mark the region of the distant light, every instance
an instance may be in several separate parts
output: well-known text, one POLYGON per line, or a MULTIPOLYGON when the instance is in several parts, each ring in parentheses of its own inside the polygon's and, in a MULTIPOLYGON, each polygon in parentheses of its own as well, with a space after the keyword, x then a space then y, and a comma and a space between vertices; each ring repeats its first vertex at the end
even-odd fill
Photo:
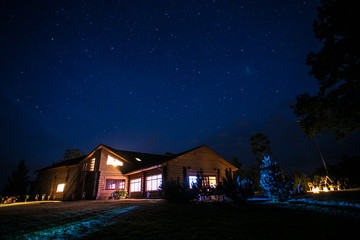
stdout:
POLYGON ((139 158, 135 158, 136 160, 140 162, 142 160, 139 158))
POLYGON ((312 192, 315 193, 319 193, 319 189, 320 188, 316 187, 312 189, 312 192))

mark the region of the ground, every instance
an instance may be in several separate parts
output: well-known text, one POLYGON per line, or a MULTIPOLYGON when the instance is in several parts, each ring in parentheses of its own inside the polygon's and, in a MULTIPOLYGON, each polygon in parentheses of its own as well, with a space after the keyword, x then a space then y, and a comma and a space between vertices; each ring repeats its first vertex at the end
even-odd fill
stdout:
POLYGON ((305 210, 297 208, 285 208, 274 205, 257 202, 250 202, 244 205, 236 205, 228 202, 222 203, 196 203, 180 204, 170 203, 163 200, 108 200, 104 201, 45 202, 40 202, 28 204, 0 207, 0 238, 9 239, 126 239, 273 239, 348 239, 353 238, 354 234, 358 234, 359 218, 305 210))

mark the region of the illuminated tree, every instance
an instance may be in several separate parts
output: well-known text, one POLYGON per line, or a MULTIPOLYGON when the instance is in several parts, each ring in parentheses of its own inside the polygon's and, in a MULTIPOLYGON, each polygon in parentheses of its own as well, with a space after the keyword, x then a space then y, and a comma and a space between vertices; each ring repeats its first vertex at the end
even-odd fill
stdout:
POLYGON ((272 162, 269 157, 264 157, 263 163, 260 167, 260 186, 262 189, 264 194, 270 198, 275 201, 285 201, 291 198, 292 187, 293 183, 290 179, 282 174, 281 170, 279 166, 276 162, 272 162))

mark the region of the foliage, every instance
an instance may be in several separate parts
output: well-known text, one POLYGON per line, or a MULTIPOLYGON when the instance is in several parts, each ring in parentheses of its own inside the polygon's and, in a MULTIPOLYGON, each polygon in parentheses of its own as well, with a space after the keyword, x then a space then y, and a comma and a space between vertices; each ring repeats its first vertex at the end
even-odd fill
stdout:
POLYGON ((311 181, 309 176, 308 176, 304 173, 297 170, 294 170, 292 174, 292 178, 294 182, 293 186, 294 190, 296 187, 297 189, 300 183, 300 188, 301 188, 306 191, 310 190, 310 189, 307 183, 311 181))
POLYGON ((85 153, 78 149, 66 149, 64 154, 63 155, 64 160, 67 160, 76 158, 81 157, 85 155, 85 153))
MULTIPOLYGON (((330 178, 335 181, 339 181, 342 188, 360 187, 360 176, 359 172, 360 166, 360 156, 344 156, 341 161, 335 164, 327 164, 329 175, 330 178)), ((318 168, 314 170, 312 174, 313 178, 313 182, 320 182, 320 176, 325 176, 326 172, 324 168, 318 168)))
POLYGON ((121 190, 115 190, 112 195, 114 199, 122 199, 126 198, 127 194, 127 191, 123 189, 121 190))
POLYGON ((276 201, 286 201, 291 198, 292 188, 293 182, 281 172, 279 165, 275 162, 271 162, 270 157, 264 157, 263 163, 260 167, 260 186, 263 190, 264 195, 265 195, 276 201))
POLYGON ((359 131, 360 127, 360 47, 360 36, 356 31, 359 27, 360 6, 359 1, 353 0, 349 1, 335 0, 322 0, 321 5, 318 9, 318 15, 314 22, 313 29, 316 37, 320 40, 323 45, 321 50, 317 53, 312 52, 308 55, 306 64, 311 66, 310 74, 316 78, 319 84, 319 93, 315 96, 311 96, 307 93, 296 96, 297 103, 291 107, 296 115, 301 118, 301 127, 308 137, 310 137, 316 134, 333 132, 337 141, 340 141, 349 135, 359 131))
POLYGON ((236 203, 241 203, 245 202, 248 198, 253 196, 254 191, 253 184, 250 180, 245 178, 241 179, 238 173, 239 172, 232 173, 227 169, 226 168, 225 175, 222 182, 220 182, 218 188, 220 188, 226 196, 233 200, 236 203))
POLYGON ((260 185, 260 165, 258 164, 253 164, 255 165, 250 165, 245 172, 243 178, 246 178, 253 182, 254 191, 260 191, 261 189, 259 185, 260 185))
POLYGON ((180 184, 179 179, 179 177, 176 181, 174 180, 167 181, 162 183, 161 187, 161 193, 164 198, 171 202, 186 202, 197 199, 199 192, 198 193, 198 188, 189 188, 189 186, 186 181, 180 184))
POLYGON ((258 134, 254 134, 250 139, 251 151, 252 153, 255 157, 258 164, 260 165, 262 160, 263 159, 265 155, 269 155, 273 153, 272 152, 270 146, 270 141, 267 137, 267 136, 261 133, 256 133, 258 134))
POLYGON ((5 194, 14 196, 17 195, 23 196, 27 194, 27 189, 31 183, 30 178, 28 175, 29 172, 24 159, 23 159, 19 161, 17 168, 7 179, 7 183, 5 185, 3 192, 5 194))
POLYGON ((240 169, 243 168, 241 163, 239 161, 237 157, 235 156, 233 156, 231 160, 232 166, 233 164, 236 168, 240 169))

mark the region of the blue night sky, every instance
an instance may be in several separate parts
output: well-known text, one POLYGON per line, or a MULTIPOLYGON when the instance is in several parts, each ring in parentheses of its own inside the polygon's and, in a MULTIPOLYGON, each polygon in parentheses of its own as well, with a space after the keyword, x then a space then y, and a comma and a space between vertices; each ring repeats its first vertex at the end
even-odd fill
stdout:
MULTIPOLYGON (((62 155, 67 148, 79 148, 87 154, 101 143, 119 149, 162 154, 166 152, 177 153, 205 144, 229 161, 234 155, 246 166, 256 163, 250 152, 250 137, 260 131, 269 137, 275 159, 290 172, 295 168, 308 172, 322 164, 313 139, 307 139, 296 123, 296 118, 289 106, 295 103, 296 95, 307 92, 314 95, 318 90, 317 81, 308 74, 310 67, 305 65, 306 54, 319 51, 321 45, 312 32, 312 24, 319 1, 282 0, 276 1, 249 0, 245 1, 212 0, 144 1, 1 1, 0 38, 0 71, 1 141, 2 163, 0 185, 15 168, 18 161, 23 158, 32 172, 62 159, 62 155)), ((355 147, 357 135, 338 145, 331 136, 319 136, 319 140, 326 162, 338 162, 342 155, 360 153, 355 147)))

